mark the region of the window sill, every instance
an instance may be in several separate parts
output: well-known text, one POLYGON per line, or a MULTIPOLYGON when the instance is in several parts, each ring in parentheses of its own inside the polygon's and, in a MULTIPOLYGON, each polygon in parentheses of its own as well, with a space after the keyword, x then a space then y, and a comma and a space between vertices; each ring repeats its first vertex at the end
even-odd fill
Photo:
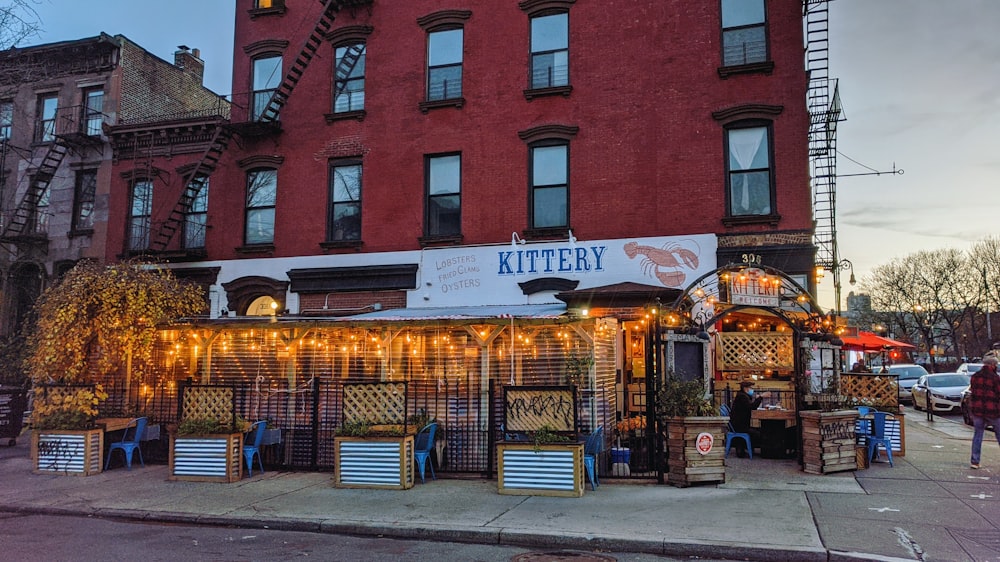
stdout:
POLYGON ((319 246, 325 250, 342 249, 349 249, 360 250, 363 244, 363 240, 339 240, 335 241, 328 241, 320 242, 319 246))
POLYGON ((721 79, 726 79, 731 76, 741 74, 751 74, 760 73, 770 75, 773 71, 774 65, 773 61, 764 61, 766 62, 752 63, 740 65, 718 67, 717 71, 721 79))
POLYGON ((275 249, 275 244, 248 244, 234 248, 237 253, 246 254, 269 253, 273 253, 275 249))
POLYGON ((448 246, 459 245, 463 242, 463 237, 460 233, 459 235, 441 236, 429 236, 419 237, 418 241, 422 248, 436 246, 448 246))
POLYGON ((71 230, 67 233, 68 238, 72 238, 88 236, 92 236, 94 232, 93 227, 88 229, 75 229, 71 230))
POLYGON ((768 215, 753 215, 727 216, 722 219, 722 223, 728 227, 756 224, 767 224, 771 226, 777 226, 781 218, 780 214, 772 214, 768 215))
POLYGON ((328 113, 324 115, 327 124, 331 124, 334 122, 355 119, 359 121, 363 121, 366 115, 366 110, 356 110, 354 111, 332 113, 328 113))
POLYGON ((543 97, 561 95, 568 98, 573 89, 572 85, 565 85, 567 86, 562 86, 543 88, 527 89, 523 91, 526 100, 530 101, 538 97, 543 97))
POLYGON ((568 239, 569 235, 570 227, 555 227, 553 228, 529 228, 522 231, 523 238, 526 240, 543 240, 568 239))
POLYGON ((428 113, 429 110, 447 107, 451 107, 462 108, 466 102, 463 96, 458 98, 454 98, 442 100, 426 101, 420 102, 419 107, 422 113, 428 113))
POLYGON ((257 17, 273 15, 282 15, 286 12, 286 8, 283 2, 275 2, 275 5, 269 8, 252 8, 247 11, 251 19, 256 19, 257 17))

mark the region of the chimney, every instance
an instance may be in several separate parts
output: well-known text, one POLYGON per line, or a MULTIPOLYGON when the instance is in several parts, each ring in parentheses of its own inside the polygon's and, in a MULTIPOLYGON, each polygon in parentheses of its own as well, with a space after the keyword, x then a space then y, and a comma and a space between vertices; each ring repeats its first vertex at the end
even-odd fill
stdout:
POLYGON ((200 54, 200 50, 196 48, 192 50, 187 45, 179 45, 178 50, 174 54, 175 59, 174 64, 179 68, 195 76, 202 83, 204 72, 204 62, 199 58, 200 54))

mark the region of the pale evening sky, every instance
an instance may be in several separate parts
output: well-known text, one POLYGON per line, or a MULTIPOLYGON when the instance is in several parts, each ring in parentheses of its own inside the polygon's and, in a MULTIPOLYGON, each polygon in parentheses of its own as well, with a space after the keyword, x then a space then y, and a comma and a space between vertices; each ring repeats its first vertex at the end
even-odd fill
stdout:
MULTIPOLYGON (((1000 153, 995 139, 1000 128, 1000 38, 995 28, 1000 19, 1000 0, 830 0, 830 76, 840 80, 840 93, 847 120, 838 126, 838 172, 843 176, 871 171, 849 159, 884 173, 894 166, 906 170, 902 175, 840 177, 837 184, 838 230, 841 256, 850 260, 859 279, 877 265, 920 250, 953 247, 964 249, 977 240, 997 233, 1000 216, 1000 153)), ((205 85, 220 94, 230 94, 235 0, 173 0, 165 3, 140 0, 33 0, 44 31, 21 46, 97 36, 102 31, 112 35, 120 34, 169 62, 179 44, 199 49, 206 64, 205 85)), ((826 309, 834 306, 829 274, 820 290, 820 304, 826 309)), ((844 298, 851 289, 846 271, 842 279, 844 298)))

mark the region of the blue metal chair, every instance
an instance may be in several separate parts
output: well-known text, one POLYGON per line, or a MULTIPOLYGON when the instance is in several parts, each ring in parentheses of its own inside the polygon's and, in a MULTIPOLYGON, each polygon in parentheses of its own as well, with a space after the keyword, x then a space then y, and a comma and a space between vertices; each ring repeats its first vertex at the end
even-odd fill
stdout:
POLYGON ((243 453, 249 474, 252 478, 254 456, 256 456, 261 473, 264 472, 260 450, 261 445, 267 426, 267 420, 261 420, 253 423, 247 434, 243 448, 243 453), (245 444, 251 442, 251 444, 245 444))
POLYGON ((874 411, 873 429, 872 434, 868 436, 868 457, 870 461, 875 459, 878 455, 878 447, 881 445, 886 451, 890 467, 893 467, 892 448, 891 440, 885 435, 886 419, 889 413, 874 411))
POLYGON ((868 438, 871 434, 871 419, 860 419, 870 414, 874 410, 867 406, 857 406, 856 408, 859 413, 859 419, 856 420, 855 427, 856 442, 860 445, 867 447, 868 438))
MULTIPOLYGON (((736 432, 730 420, 727 424, 727 429, 725 447, 725 455, 727 458, 731 448, 733 439, 743 439, 746 444, 746 448, 750 459, 752 459, 753 453, 753 448, 749 433, 741 432, 736 432)), ((720 408, 720 414, 725 417, 729 417, 731 412, 729 406, 724 403, 720 408)))
POLYGON ((434 448, 434 438, 438 424, 435 422, 431 422, 419 431, 415 439, 414 452, 414 459, 419 471, 421 479, 421 483, 425 483, 425 471, 427 466, 430 466, 430 470, 432 475, 432 479, 436 479, 432 462, 430 462, 430 455, 434 448))
POLYGON ((132 461, 133 453, 138 451, 140 462, 144 468, 144 463, 140 446, 142 436, 143 436, 148 420, 145 416, 131 420, 126 428, 121 441, 113 443, 110 446, 105 468, 106 471, 110 465, 111 458, 115 450, 121 450, 125 458, 127 469, 130 470, 132 461))
POLYGON ((594 491, 599 484, 598 473, 596 469, 596 460, 603 450, 604 443, 603 440, 603 425, 601 425, 590 434, 585 442, 584 453, 584 461, 586 470, 594 491))

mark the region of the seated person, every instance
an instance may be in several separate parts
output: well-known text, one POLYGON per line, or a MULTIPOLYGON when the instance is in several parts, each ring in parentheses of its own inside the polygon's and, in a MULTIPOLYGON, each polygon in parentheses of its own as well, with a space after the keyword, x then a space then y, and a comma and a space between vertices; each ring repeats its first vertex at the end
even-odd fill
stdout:
MULTIPOLYGON (((735 432, 749 434, 751 439, 751 447, 759 447, 760 432, 750 426, 751 410, 755 409, 761 405, 762 397, 754 397, 754 382, 748 380, 740 382, 740 389, 732 401, 730 416, 731 423, 735 432)), ((746 447, 743 439, 733 440, 733 445, 736 449, 738 457, 743 458, 747 456, 746 447)))

